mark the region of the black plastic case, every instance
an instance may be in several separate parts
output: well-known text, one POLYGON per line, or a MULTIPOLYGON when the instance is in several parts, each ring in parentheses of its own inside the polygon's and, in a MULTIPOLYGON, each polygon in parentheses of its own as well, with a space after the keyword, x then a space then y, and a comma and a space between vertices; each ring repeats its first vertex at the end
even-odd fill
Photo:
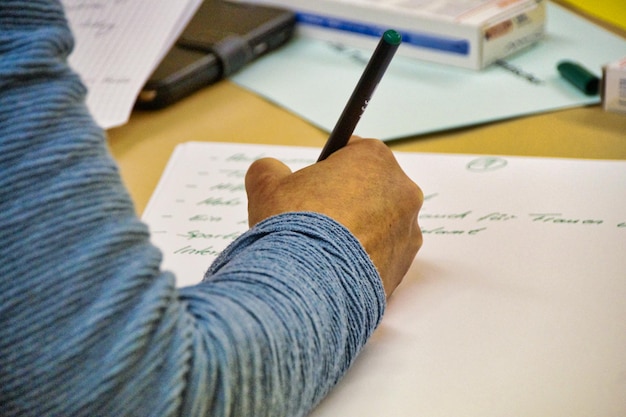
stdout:
POLYGON ((175 44, 156 69, 138 96, 136 107, 143 109, 156 109, 165 107, 189 95, 234 73, 253 60, 281 46, 292 37, 296 20, 293 12, 279 8, 216 0, 205 0, 175 44))

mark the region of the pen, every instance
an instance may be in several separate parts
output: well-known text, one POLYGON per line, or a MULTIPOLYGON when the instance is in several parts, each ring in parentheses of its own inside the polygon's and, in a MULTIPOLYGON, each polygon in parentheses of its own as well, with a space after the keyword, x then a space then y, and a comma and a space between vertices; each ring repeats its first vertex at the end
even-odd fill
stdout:
POLYGON ((383 34, 363 73, 325 145, 318 159, 318 162, 325 159, 334 152, 347 144, 356 126, 367 106, 375 90, 393 57, 401 42, 402 38, 400 34, 394 30, 387 30, 383 34))

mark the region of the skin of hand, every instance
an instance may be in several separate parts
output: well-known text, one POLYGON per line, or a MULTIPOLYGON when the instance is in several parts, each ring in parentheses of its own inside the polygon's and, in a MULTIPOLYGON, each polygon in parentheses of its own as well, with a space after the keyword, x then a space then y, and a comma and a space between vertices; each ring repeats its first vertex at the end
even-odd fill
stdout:
POLYGON ((363 139, 353 136, 348 144, 324 160, 292 173, 286 165, 274 158, 265 158, 255 161, 250 167, 246 175, 245 182, 248 199, 248 211, 250 227, 267 218, 280 213, 302 211, 316 212, 329 216, 350 230, 363 246, 380 274, 387 297, 391 295, 406 273, 422 243, 422 235, 416 219, 423 202, 423 194, 420 188, 404 173, 390 150, 383 142, 373 139, 363 139))

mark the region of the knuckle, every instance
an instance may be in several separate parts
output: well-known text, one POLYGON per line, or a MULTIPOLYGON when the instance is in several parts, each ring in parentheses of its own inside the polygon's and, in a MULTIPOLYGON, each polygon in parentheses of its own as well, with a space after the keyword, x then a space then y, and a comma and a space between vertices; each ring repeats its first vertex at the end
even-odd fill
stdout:
POLYGON ((369 151, 373 151, 378 154, 385 155, 389 155, 392 153, 390 148, 382 141, 378 139, 373 139, 369 138, 371 139, 363 139, 361 142, 366 146, 370 147, 372 149, 369 151))

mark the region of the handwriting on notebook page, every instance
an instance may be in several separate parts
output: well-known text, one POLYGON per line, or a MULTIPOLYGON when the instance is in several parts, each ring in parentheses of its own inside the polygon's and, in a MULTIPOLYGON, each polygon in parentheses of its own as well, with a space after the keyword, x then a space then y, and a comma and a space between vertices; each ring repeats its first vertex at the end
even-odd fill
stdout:
MULTIPOLYGON (((426 200, 418 218, 427 245, 440 239, 470 239, 473 244, 490 245, 493 238, 522 239, 523 235, 538 228, 548 234, 570 233, 565 229, 576 229, 574 233, 605 233, 607 228, 626 232, 626 215, 620 216, 605 207, 589 203, 581 204, 572 184, 561 184, 558 178, 551 180, 546 176, 539 182, 529 182, 546 170, 551 173, 551 163, 569 167, 573 162, 556 160, 551 162, 534 159, 450 155, 398 154, 398 159, 408 173, 424 190, 426 200), (527 165, 541 167, 540 171, 527 169, 527 165), (529 170, 529 181, 524 181, 529 170), (520 189, 514 186, 519 181, 520 189)), ((255 159, 270 156, 280 159, 295 171, 315 162, 315 149, 308 148, 198 143, 187 143, 177 148, 144 215, 151 228, 155 243, 164 250, 165 267, 178 271, 180 286, 198 282, 209 265, 224 248, 248 229, 246 195, 243 181, 248 167, 255 159)))

